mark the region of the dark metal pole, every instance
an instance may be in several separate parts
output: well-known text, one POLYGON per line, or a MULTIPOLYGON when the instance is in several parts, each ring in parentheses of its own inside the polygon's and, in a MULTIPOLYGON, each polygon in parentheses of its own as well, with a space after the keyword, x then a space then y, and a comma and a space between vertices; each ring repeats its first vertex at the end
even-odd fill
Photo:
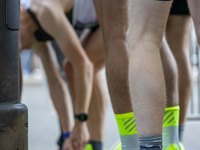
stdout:
POLYGON ((0 150, 28 150, 28 119, 27 110, 26 106, 20 103, 19 92, 19 71, 18 66, 19 68, 18 53, 18 32, 19 28, 20 8, 20 0, 0 0, 0 150))

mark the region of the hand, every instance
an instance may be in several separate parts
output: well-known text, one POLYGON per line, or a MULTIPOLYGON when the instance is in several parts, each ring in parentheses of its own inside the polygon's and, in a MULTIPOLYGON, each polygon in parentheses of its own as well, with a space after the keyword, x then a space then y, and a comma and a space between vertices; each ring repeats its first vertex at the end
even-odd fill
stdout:
POLYGON ((71 138, 66 138, 64 141, 63 145, 62 146, 62 150, 73 150, 71 140, 71 138))
POLYGON ((73 130, 71 134, 71 138, 70 136, 71 139, 73 150, 83 150, 88 142, 90 137, 89 135, 88 126, 87 128, 87 123, 85 122, 81 122, 77 120, 76 120, 74 129, 73 130))

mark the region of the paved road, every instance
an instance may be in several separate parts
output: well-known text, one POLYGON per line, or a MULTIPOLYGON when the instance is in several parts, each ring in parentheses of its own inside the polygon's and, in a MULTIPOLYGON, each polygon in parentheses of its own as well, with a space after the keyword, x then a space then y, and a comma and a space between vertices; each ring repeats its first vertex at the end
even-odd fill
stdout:
MULTIPOLYGON (((60 133, 59 130, 58 118, 51 101, 51 99, 48 92, 47 85, 45 81, 41 84, 25 84, 23 90, 22 102, 26 104, 28 106, 29 112, 29 150, 56 150, 57 148, 56 142, 60 133)), ((186 150, 199 150, 200 148, 199 136, 200 134, 200 121, 195 121, 191 122, 187 122, 186 127, 184 138, 186 150)), ((117 128, 114 117, 112 109, 110 103, 109 106, 106 118, 105 133, 105 137, 104 144, 105 148, 108 148, 112 146, 119 138, 117 128)))

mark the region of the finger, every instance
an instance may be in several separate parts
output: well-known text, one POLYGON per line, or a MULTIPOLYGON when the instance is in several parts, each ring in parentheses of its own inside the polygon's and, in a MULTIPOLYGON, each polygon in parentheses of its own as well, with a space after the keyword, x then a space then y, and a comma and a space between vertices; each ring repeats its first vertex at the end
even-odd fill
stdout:
POLYGON ((76 141, 72 141, 72 145, 73 149, 77 149, 78 147, 78 142, 76 141))
POLYGON ((83 150, 81 146, 81 142, 80 141, 76 143, 79 144, 77 146, 77 150, 83 150))
POLYGON ((81 143, 81 149, 84 149, 86 146, 88 142, 85 141, 81 143))
POLYGON ((62 150, 71 150, 72 149, 70 145, 66 145, 68 146, 64 145, 62 148, 62 150))
POLYGON ((72 147, 64 147, 66 148, 62 149, 63 150, 73 150, 72 147))
POLYGON ((85 144, 83 140, 78 142, 79 145, 78 146, 79 150, 83 150, 85 148, 85 144))
POLYGON ((86 145, 87 145, 89 141, 88 139, 84 139, 81 144, 82 144, 82 146, 84 149, 86 145))

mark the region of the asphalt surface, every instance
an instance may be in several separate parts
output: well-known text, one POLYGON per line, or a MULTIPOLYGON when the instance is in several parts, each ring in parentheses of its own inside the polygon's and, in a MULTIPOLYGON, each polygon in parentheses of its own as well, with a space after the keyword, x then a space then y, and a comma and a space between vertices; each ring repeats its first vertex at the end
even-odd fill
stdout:
MULTIPOLYGON (((45 82, 45 78, 41 83, 39 82, 33 82, 30 84, 24 84, 22 98, 22 102, 27 105, 29 112, 29 150, 57 150, 58 147, 56 143, 58 139, 60 132, 60 128, 58 122, 58 117, 52 103, 50 98, 46 81, 45 82)), ((184 143, 186 150, 200 150, 199 134, 200 136, 200 121, 187 121, 185 130, 184 139, 184 143)), ((116 123, 114 117, 113 111, 110 102, 109 105, 106 117, 105 130, 104 146, 107 150, 119 139, 116 123)))

